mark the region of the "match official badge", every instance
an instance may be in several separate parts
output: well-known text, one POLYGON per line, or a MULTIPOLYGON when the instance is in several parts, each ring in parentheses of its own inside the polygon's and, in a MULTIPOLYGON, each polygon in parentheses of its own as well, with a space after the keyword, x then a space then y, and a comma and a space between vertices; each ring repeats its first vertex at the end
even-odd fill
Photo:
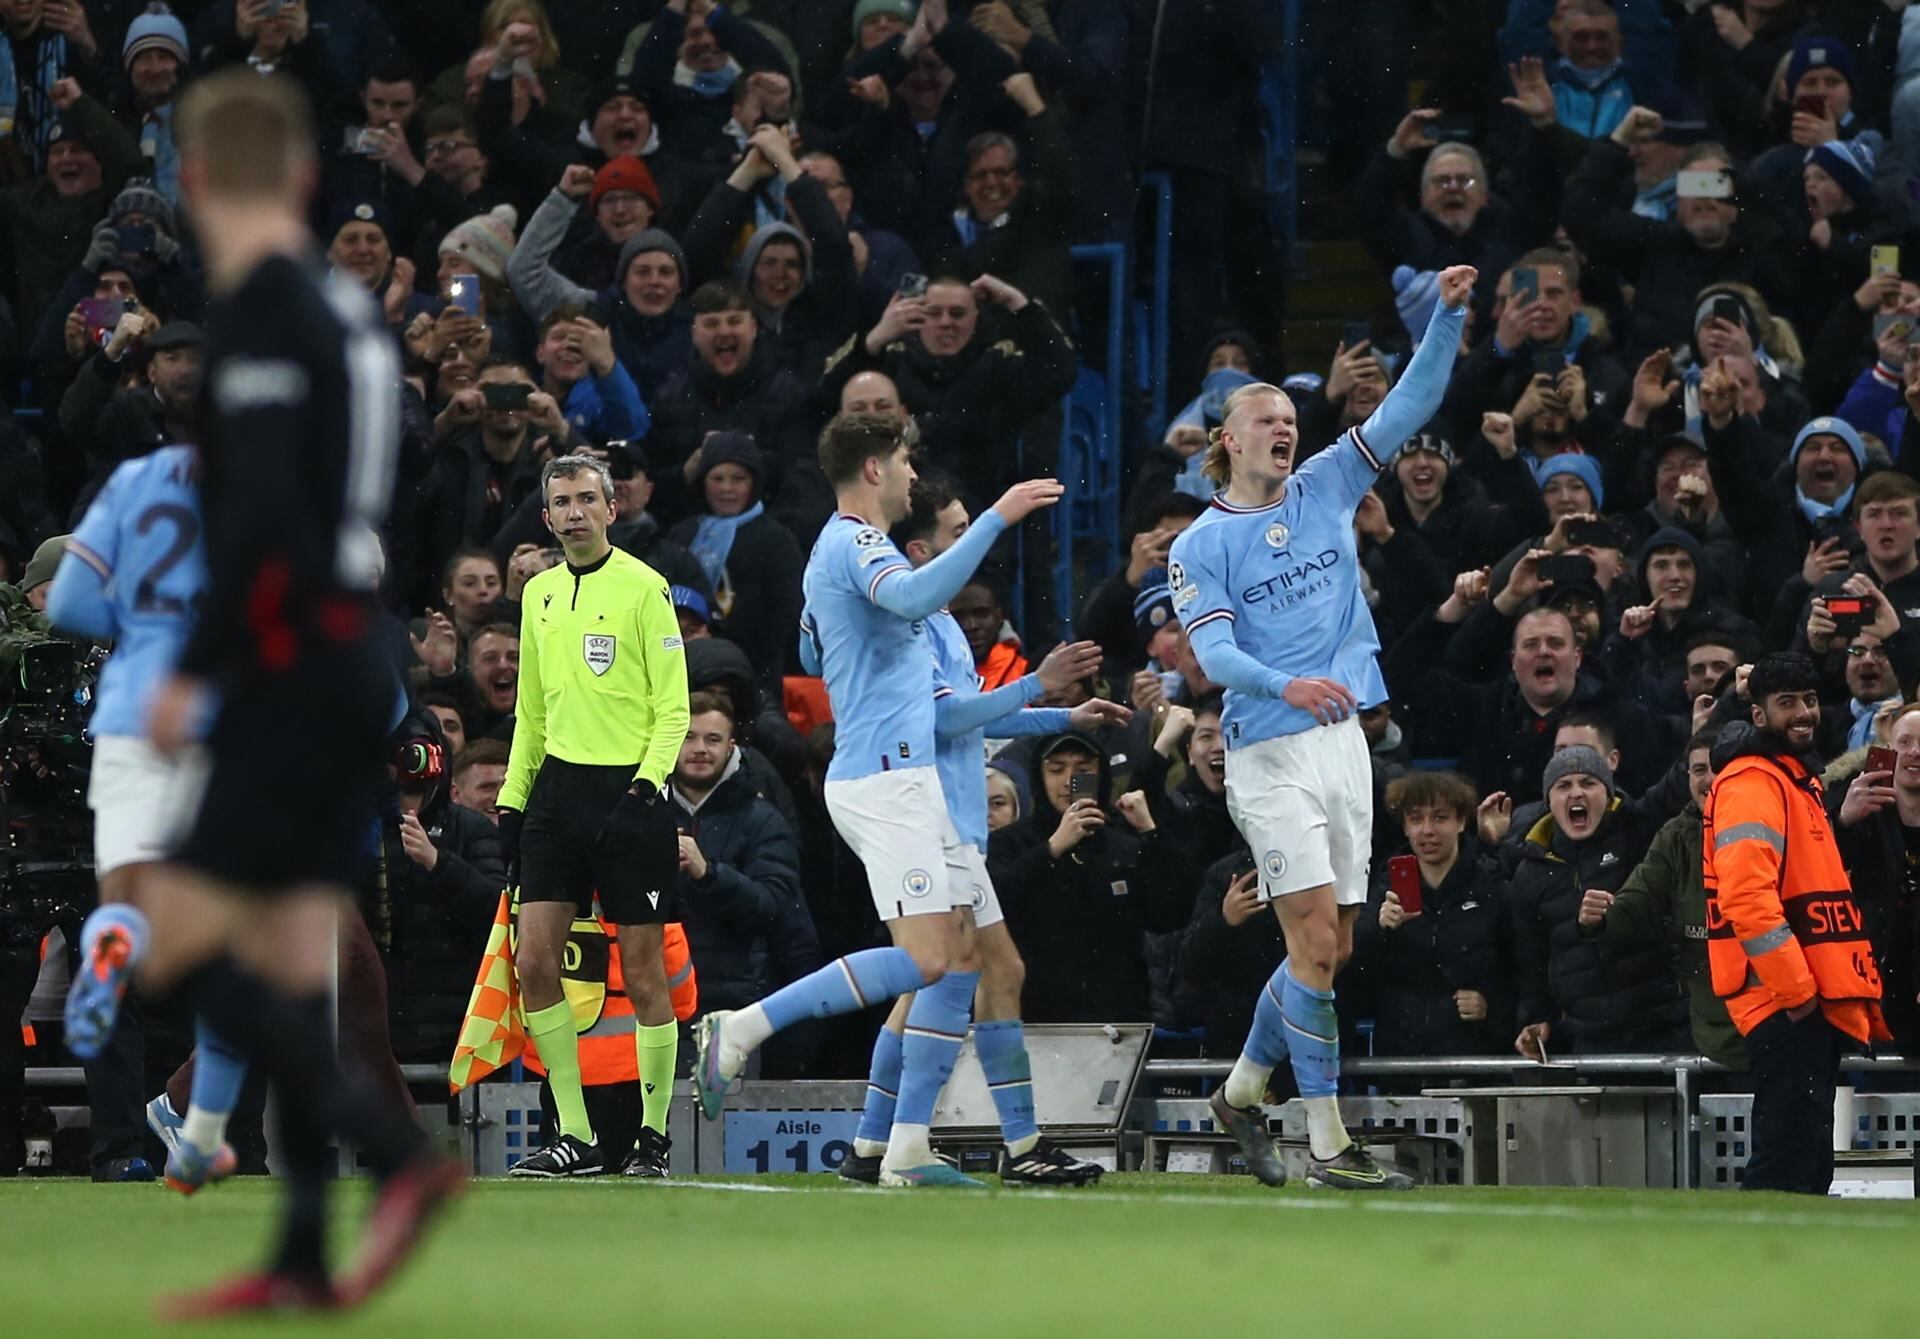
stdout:
POLYGON ((583 657, 590 671, 596 676, 603 676, 612 668, 616 653, 616 639, 613 635, 597 634, 585 634, 583 644, 583 657))
POLYGON ((903 881, 904 888, 909 897, 922 898, 928 895, 931 890, 932 882, 929 874, 923 869, 911 869, 906 875, 903 881))
POLYGON ((1264 537, 1266 541, 1272 548, 1280 549, 1286 546, 1290 538, 1290 530, 1285 524, 1279 521, 1275 521, 1266 529, 1264 537))

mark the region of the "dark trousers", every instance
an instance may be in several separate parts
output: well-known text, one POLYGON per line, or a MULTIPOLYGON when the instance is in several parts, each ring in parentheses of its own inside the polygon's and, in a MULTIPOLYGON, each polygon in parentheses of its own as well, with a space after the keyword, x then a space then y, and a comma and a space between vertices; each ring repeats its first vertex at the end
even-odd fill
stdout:
POLYGON ((1745 1038, 1752 1057, 1753 1106, 1750 1125, 1752 1150, 1742 1188, 1827 1195, 1834 1175, 1833 1106, 1843 1037, 1817 1009, 1797 1023, 1780 1011, 1756 1027, 1745 1038))

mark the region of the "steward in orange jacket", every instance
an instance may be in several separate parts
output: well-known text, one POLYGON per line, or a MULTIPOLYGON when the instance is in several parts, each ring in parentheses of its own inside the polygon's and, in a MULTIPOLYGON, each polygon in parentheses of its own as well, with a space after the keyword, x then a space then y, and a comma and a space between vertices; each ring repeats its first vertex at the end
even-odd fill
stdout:
POLYGON ((1862 1046, 1890 1038, 1879 1009, 1881 986, 1866 932, 1825 809, 1817 768, 1804 757, 1819 723, 1818 672, 1805 656, 1788 653, 1763 656, 1748 677, 1754 728, 1731 725, 1715 746, 1716 779, 1704 805, 1703 858, 1710 978, 1753 1058, 1752 1154, 1744 1187, 1827 1194, 1832 1178, 1832 1101, 1843 1039, 1862 1046))

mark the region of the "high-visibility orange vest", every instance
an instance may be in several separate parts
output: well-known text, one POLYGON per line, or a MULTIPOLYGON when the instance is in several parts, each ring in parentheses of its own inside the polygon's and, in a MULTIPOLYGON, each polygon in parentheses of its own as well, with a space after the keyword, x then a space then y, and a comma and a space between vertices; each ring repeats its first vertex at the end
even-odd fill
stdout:
POLYGON ((986 658, 976 666, 982 692, 991 692, 1019 679, 1028 672, 1029 663, 1022 653, 1018 642, 1004 641, 996 644, 989 652, 986 658))
POLYGON ((823 679, 817 677, 790 675, 782 678, 783 709, 788 720, 803 739, 809 739, 818 726, 834 719, 823 679))
POLYGON ((1826 813, 1820 781, 1792 756, 1739 756, 1718 773, 1703 809, 1703 877, 1707 900, 1708 957, 1713 988, 1743 1036, 1778 1011, 1797 1008, 1815 997, 1832 1025, 1862 1043, 1891 1038, 1878 1005, 1882 990, 1872 948, 1826 813))
MULTIPOLYGON (((597 916, 575 919, 565 948, 561 973, 563 991, 573 1011, 577 1029, 582 1082, 589 1086, 638 1081, 638 1067, 633 1006, 624 991, 617 927, 597 916)), ((697 984, 684 930, 678 922, 663 926, 663 958, 676 1019, 684 1022, 692 1017, 697 1007, 697 984)), ((543 1076, 547 1073, 530 1034, 522 1058, 527 1068, 543 1076)))

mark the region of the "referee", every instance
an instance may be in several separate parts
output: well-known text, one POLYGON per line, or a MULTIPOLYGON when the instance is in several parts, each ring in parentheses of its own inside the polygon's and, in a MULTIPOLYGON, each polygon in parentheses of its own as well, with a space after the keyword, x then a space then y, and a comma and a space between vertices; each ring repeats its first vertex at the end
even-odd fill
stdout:
POLYGON ((687 676, 678 623, 667 582, 649 566, 611 545, 607 534, 616 514, 610 477, 599 461, 577 453, 552 460, 542 470, 543 519, 562 545, 567 561, 530 579, 522 592, 521 651, 516 718, 507 776, 499 798, 500 826, 510 873, 522 887, 515 958, 528 1034, 546 1065, 560 1128, 548 1147, 516 1164, 509 1175, 552 1178, 598 1175, 610 1169, 586 1115, 574 1019, 561 984, 564 951, 574 918, 589 915, 597 892, 604 918, 616 925, 626 992, 634 1008, 644 1127, 621 1169, 626 1175, 660 1177, 667 1173, 667 1117, 679 1035, 662 960, 662 926, 674 918, 679 870, 677 828, 661 791, 683 744, 689 721, 687 676))

